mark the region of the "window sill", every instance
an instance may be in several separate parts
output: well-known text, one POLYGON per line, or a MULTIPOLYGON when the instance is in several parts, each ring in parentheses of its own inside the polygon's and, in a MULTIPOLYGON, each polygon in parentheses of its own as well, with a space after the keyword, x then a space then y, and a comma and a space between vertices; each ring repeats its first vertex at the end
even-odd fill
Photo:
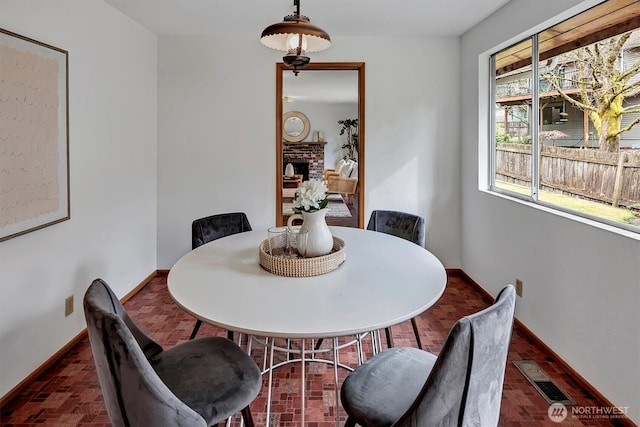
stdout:
POLYGON ((512 193, 503 192, 498 189, 479 189, 481 192, 507 200, 522 204, 535 209, 571 220, 625 237, 629 238, 633 240, 640 241, 640 227, 627 226, 639 229, 636 231, 625 228, 621 225, 614 225, 574 213, 556 206, 547 205, 542 202, 535 203, 523 198, 518 197, 512 193))

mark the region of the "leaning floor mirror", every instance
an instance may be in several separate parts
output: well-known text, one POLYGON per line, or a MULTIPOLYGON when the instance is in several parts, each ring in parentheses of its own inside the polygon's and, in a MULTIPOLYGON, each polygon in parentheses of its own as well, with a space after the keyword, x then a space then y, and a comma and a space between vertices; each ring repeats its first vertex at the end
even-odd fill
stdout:
POLYGON ((276 80, 276 216, 278 225, 284 225, 293 213, 292 209, 297 190, 303 182, 312 179, 324 180, 328 188, 329 210, 326 219, 328 225, 363 228, 364 224, 364 155, 365 149, 364 128, 364 76, 365 64, 359 63, 312 63, 296 75, 282 63, 277 64, 276 80))

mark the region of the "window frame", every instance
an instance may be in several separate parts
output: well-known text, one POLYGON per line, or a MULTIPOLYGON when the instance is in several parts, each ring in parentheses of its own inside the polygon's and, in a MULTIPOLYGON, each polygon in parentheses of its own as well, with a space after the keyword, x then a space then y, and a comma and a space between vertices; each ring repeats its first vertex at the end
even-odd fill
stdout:
MULTIPOLYGON (((486 187, 485 191, 512 200, 523 202, 528 206, 556 214, 580 222, 640 240, 640 227, 616 221, 567 208, 562 206, 539 200, 540 176, 540 163, 539 158, 540 142, 539 138, 540 126, 540 114, 531 114, 530 120, 532 157, 531 162, 531 181, 529 195, 519 193, 498 187, 496 183, 496 88, 497 84, 496 61, 496 55, 529 39, 531 43, 531 70, 532 88, 531 111, 538 112, 540 103, 539 88, 539 67, 533 65, 540 61, 539 44, 539 35, 562 22, 583 14, 595 6, 591 6, 580 11, 574 12, 564 18, 560 17, 539 26, 526 33, 514 38, 508 43, 504 43, 487 52, 488 74, 489 80, 487 101, 489 114, 487 114, 488 156, 483 159, 479 157, 480 162, 485 161, 487 176, 486 187)), ((631 29, 640 31, 640 25, 631 29)))

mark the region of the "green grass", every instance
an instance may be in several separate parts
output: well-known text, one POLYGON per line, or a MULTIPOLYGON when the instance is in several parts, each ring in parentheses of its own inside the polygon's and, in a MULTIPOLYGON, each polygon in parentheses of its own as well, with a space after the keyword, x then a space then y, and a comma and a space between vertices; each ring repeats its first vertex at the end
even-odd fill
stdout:
MULTIPOLYGON (((570 196, 553 193, 545 191, 541 191, 539 195, 539 200, 549 204, 559 206, 567 209, 616 222, 625 223, 636 217, 632 211, 622 208, 617 208, 607 204, 590 201, 570 196)), ((513 192, 526 195, 530 195, 530 188, 502 182, 496 182, 497 187, 513 192)))

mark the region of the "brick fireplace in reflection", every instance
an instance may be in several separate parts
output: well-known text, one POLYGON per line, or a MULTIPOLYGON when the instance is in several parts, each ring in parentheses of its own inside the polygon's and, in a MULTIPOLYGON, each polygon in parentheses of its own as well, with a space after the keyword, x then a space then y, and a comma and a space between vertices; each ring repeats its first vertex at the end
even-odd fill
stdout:
POLYGON ((287 163, 292 163, 296 174, 303 174, 303 181, 311 178, 322 179, 324 170, 324 146, 325 142, 319 143, 310 142, 308 143, 285 143, 283 145, 283 173, 287 163))

